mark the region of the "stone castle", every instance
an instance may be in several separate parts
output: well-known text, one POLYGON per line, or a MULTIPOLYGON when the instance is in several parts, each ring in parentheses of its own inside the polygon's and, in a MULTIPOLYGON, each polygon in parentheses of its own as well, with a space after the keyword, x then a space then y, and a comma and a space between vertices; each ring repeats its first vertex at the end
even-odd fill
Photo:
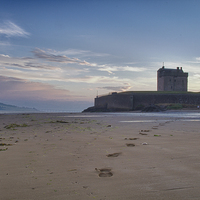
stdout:
POLYGON ((97 96, 95 99, 94 106, 89 108, 86 112, 95 111, 130 111, 137 110, 142 107, 150 105, 171 104, 179 104, 196 105, 200 105, 200 92, 187 92, 188 78, 188 73, 183 72, 182 67, 174 69, 169 69, 164 67, 164 66, 157 71, 157 91, 135 91, 119 92, 121 93, 114 92, 110 94, 101 96, 97 96))
POLYGON ((182 69, 182 67, 177 67, 177 69, 168 69, 163 66, 163 67, 158 70, 157 73, 157 91, 187 91, 187 83, 188 73, 184 73, 182 69))

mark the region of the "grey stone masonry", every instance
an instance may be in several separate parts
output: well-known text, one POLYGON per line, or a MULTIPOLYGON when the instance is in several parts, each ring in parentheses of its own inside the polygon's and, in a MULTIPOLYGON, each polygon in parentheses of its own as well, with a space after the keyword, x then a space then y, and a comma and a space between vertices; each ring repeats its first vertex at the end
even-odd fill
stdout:
POLYGON ((177 69, 168 69, 163 66, 163 67, 158 70, 157 73, 157 91, 187 91, 188 79, 188 73, 183 72, 182 67, 177 67, 177 69))

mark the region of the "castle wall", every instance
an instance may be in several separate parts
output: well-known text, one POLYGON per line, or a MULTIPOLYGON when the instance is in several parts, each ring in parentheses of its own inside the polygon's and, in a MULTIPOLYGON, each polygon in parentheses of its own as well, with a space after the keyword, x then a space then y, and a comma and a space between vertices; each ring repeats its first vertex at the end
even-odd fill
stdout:
POLYGON ((95 98, 95 107, 100 108, 106 108, 112 110, 112 109, 119 110, 133 110, 133 100, 132 95, 131 95, 113 94, 111 95, 109 95, 95 98))
POLYGON ((157 91, 164 91, 165 90, 164 85, 165 85, 165 81, 164 77, 159 77, 159 74, 157 77, 157 91))
POLYGON ((178 103, 185 104, 200 105, 200 93, 196 93, 170 94, 166 93, 166 94, 156 93, 156 92, 151 94, 147 93, 144 92, 139 94, 135 93, 127 94, 121 94, 109 95, 96 98, 95 99, 95 107, 102 108, 106 108, 115 111, 123 111, 134 110, 141 106, 147 106, 153 104, 161 104, 178 103))
POLYGON ((158 91, 187 91, 187 78, 185 77, 174 77, 169 76, 165 76, 158 78, 158 91))

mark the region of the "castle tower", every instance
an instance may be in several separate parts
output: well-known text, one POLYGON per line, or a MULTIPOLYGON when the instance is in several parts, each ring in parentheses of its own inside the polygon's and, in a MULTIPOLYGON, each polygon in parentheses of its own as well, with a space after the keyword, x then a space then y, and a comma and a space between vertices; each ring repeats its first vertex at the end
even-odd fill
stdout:
POLYGON ((177 67, 177 69, 168 69, 163 66, 163 67, 158 70, 157 73, 157 91, 187 91, 187 83, 188 73, 184 73, 182 69, 182 67, 177 67))

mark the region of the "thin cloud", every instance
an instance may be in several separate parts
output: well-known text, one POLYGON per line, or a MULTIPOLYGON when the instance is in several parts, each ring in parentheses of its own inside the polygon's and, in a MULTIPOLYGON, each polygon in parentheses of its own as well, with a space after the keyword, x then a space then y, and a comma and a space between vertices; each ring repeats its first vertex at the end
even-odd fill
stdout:
POLYGON ((42 64, 32 63, 28 62, 28 63, 19 64, 15 63, 2 63, 7 66, 11 66, 21 68, 28 69, 32 68, 33 69, 42 69, 51 70, 55 70, 59 68, 53 66, 42 64))
POLYGON ((0 54, 0 66, 4 66, 15 67, 25 69, 38 69, 55 70, 60 68, 53 66, 43 63, 36 63, 38 62, 34 61, 34 59, 29 57, 25 58, 24 57, 22 58, 17 58, 11 57, 8 55, 0 54))
POLYGON ((71 55, 69 56, 76 55, 74 56, 78 55, 80 57, 105 57, 110 56, 110 54, 104 53, 97 53, 86 50, 76 49, 69 49, 62 51, 57 51, 50 49, 48 49, 48 53, 50 54, 61 55, 69 55, 67 56, 71 55))
POLYGON ((102 76, 86 76, 84 77, 75 77, 67 79, 67 81, 71 82, 80 83, 78 82, 82 83, 80 82, 87 83, 96 83, 104 81, 103 82, 103 83, 108 82, 112 82, 117 80, 117 77, 111 77, 113 78, 102 76))
POLYGON ((194 58, 198 61, 200 61, 200 57, 198 57, 194 58))
POLYGON ((27 100, 28 99, 32 100, 36 99, 45 100, 45 99, 52 100, 64 100, 70 99, 70 92, 69 90, 61 89, 57 89, 51 85, 37 82, 31 82, 25 79, 21 79, 12 77, 0 76, 0 82, 1 88, 0 99, 10 98, 11 99, 18 99, 23 98, 27 100))
POLYGON ((92 64, 86 61, 82 61, 77 58, 70 58, 64 55, 57 55, 50 53, 47 52, 38 48, 37 48, 31 52, 34 53, 35 57, 39 58, 44 59, 51 62, 66 63, 72 63, 80 65, 93 66, 95 65, 93 64, 92 64))
POLYGON ((13 36, 21 37, 25 37, 29 35, 30 35, 30 34, 21 28, 17 25, 10 21, 6 21, 2 24, 0 24, 0 35, 4 35, 8 37, 15 37, 13 36))
POLYGON ((67 49, 69 50, 61 51, 57 51, 53 50, 53 51, 50 50, 51 53, 54 53, 62 55, 84 55, 89 53, 90 51, 75 49, 67 49))
POLYGON ((147 70, 147 69, 142 67, 138 67, 122 66, 114 66, 103 65, 99 66, 99 71, 106 71, 110 73, 116 72, 119 71, 124 71, 137 72, 141 72, 147 70))
POLYGON ((0 41, 0 46, 7 47, 5 46, 10 46, 12 44, 8 43, 10 42, 0 41))
POLYGON ((111 91, 115 91, 120 92, 129 90, 131 88, 130 84, 129 86, 112 86, 102 87, 98 87, 98 89, 103 89, 111 91))

